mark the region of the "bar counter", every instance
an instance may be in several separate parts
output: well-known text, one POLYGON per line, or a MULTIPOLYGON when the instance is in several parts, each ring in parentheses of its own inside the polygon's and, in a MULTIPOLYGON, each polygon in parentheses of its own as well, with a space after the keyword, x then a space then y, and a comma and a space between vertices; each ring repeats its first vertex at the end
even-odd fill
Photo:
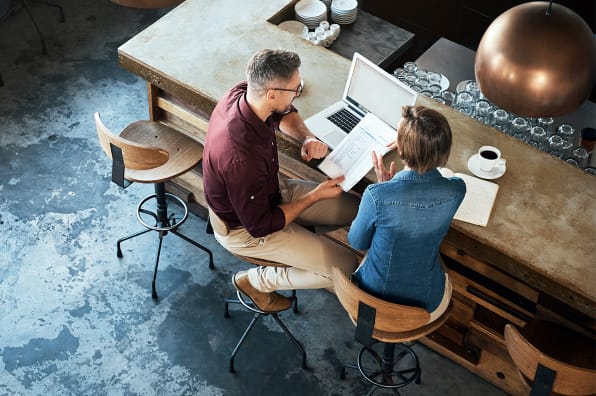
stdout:
MULTIPOLYGON (((504 176, 496 180, 499 190, 488 226, 484 228, 454 220, 445 242, 443 253, 473 269, 478 278, 466 278, 454 289, 466 303, 454 317, 467 316, 473 336, 495 340, 496 347, 502 341, 499 324, 493 329, 478 318, 478 311, 466 311, 466 304, 478 305, 498 314, 507 321, 523 325, 528 318, 540 316, 564 321, 593 336, 596 298, 596 178, 538 150, 421 95, 418 103, 438 110, 447 117, 454 132, 453 150, 447 166, 455 172, 471 173, 467 170, 467 160, 481 145, 493 145, 500 148, 507 161, 507 170, 504 176), (521 307, 502 297, 499 291, 503 286, 529 302, 521 307), (497 291, 485 289, 482 283, 483 276, 499 284, 497 291)), ((350 61, 322 47, 318 47, 278 28, 275 24, 293 14, 293 0, 259 0, 188 0, 119 48, 119 63, 126 69, 148 80, 150 117, 174 124, 202 142, 210 114, 217 101, 229 87, 244 79, 244 68, 249 57, 261 48, 287 48, 298 52, 302 60, 301 72, 305 85, 304 94, 294 102, 304 119, 341 97, 350 61)), ((511 393, 520 394, 519 379, 512 379, 513 372, 500 368, 508 377, 507 381, 494 377, 496 363, 488 362, 489 368, 481 368, 482 360, 491 353, 503 360, 508 359, 489 348, 477 353, 471 347, 460 353, 429 336, 427 344, 511 393)), ((291 161, 286 169, 290 175, 308 175, 318 180, 322 176, 299 161, 296 146, 290 143, 281 146, 280 160, 291 161)), ((195 185, 194 198, 200 202, 200 179, 192 179, 195 185)), ((386 161, 397 160, 395 152, 386 155, 386 161)), ((471 340, 468 333, 461 345, 471 340)))

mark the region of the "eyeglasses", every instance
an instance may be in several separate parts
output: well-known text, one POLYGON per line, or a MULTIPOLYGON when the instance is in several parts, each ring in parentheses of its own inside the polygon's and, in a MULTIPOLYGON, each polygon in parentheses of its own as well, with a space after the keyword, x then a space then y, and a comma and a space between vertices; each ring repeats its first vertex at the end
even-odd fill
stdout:
POLYGON ((301 80, 299 85, 297 88, 297 89, 277 88, 269 88, 272 90, 277 90, 290 92, 294 92, 295 96, 298 97, 302 94, 303 88, 303 81, 301 80))

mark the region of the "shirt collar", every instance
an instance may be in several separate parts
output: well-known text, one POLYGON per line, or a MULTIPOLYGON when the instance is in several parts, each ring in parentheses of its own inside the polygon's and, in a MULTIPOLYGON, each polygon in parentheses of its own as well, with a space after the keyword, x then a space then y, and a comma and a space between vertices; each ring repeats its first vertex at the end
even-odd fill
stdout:
POLYGON ((253 128, 259 135, 263 134, 263 136, 270 136, 272 128, 274 130, 277 128, 278 122, 276 115, 270 115, 264 123, 254 112, 250 107, 246 99, 246 90, 241 96, 238 101, 239 110, 242 116, 253 128))
POLYGON ((424 173, 420 174, 413 170, 407 169, 403 170, 399 172, 394 175, 393 180, 432 180, 443 177, 442 176, 439 171, 435 168, 424 173))

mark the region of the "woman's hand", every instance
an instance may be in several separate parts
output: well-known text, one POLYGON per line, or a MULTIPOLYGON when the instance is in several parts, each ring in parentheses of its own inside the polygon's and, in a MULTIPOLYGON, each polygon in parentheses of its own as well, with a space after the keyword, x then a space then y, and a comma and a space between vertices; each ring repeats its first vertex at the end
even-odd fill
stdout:
POLYGON ((383 162, 383 156, 377 156, 376 152, 373 150, 371 154, 373 163, 374 170, 378 180, 378 182, 383 182, 389 180, 393 177, 396 172, 396 166, 395 162, 391 162, 389 171, 385 166, 383 162))

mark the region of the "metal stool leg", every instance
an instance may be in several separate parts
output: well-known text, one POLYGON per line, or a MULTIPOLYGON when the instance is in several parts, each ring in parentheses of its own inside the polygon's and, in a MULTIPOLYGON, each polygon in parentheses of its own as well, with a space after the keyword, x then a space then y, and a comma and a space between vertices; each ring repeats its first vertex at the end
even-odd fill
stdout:
POLYGON ((28 6, 25 2, 25 0, 21 0, 22 9, 23 8, 24 8, 29 17, 33 24, 37 33, 42 46, 42 54, 45 55, 47 54, 46 44, 40 29, 39 28, 28 6))
POLYGON ((158 248, 157 252, 155 262, 154 272, 152 282, 152 297, 154 300, 158 299, 158 296, 156 292, 156 286, 155 288, 157 272, 158 268, 161 249, 162 245, 163 237, 162 233, 160 231, 158 248))
POLYGON ((277 313, 276 313, 271 314, 271 315, 292 342, 296 347, 298 349, 302 356, 302 367, 303 369, 307 369, 306 357, 306 353, 303 347, 302 346, 285 325, 278 317, 277 313))
POLYGON ((231 373, 235 373, 234 363, 234 359, 241 346, 256 323, 260 317, 264 315, 265 314, 259 313, 255 313, 252 320, 251 321, 241 337, 239 341, 235 347, 230 358, 230 361, 229 370, 231 373))
POLYGON ((60 21, 61 23, 65 22, 65 18, 63 9, 60 5, 46 1, 36 0, 29 0, 34 3, 43 4, 51 7, 58 8, 60 13, 60 21))
POLYGON ((123 255, 121 249, 121 243, 125 241, 136 237, 144 234, 151 231, 153 231, 149 229, 145 229, 145 230, 140 231, 122 238, 117 241, 117 257, 122 259, 123 255))
POLYGON ((170 232, 194 246, 199 248, 207 253, 209 257, 209 268, 214 270, 213 253, 207 248, 178 231, 178 227, 184 223, 188 217, 188 208, 182 199, 172 194, 165 193, 165 183, 155 183, 155 193, 144 198, 137 206, 137 219, 146 229, 127 236, 122 238, 117 241, 117 257, 122 258, 121 242, 128 240, 144 234, 150 231, 156 231, 159 235, 159 243, 156 257, 153 277, 152 282, 152 298, 157 300, 156 285, 156 279, 163 240, 164 237, 170 232), (168 195, 173 200, 178 202, 184 208, 184 215, 177 223, 173 215, 168 215, 168 208, 167 199, 168 195), (143 208, 144 204, 153 199, 157 202, 155 212, 143 208), (149 216, 153 219, 153 224, 148 223, 141 214, 149 216))
POLYGON ((174 229, 170 231, 175 235, 179 237, 187 242, 204 251, 209 254, 209 267, 210 269, 214 269, 213 256, 211 251, 197 242, 191 239, 178 231, 176 230, 178 229, 174 229))

